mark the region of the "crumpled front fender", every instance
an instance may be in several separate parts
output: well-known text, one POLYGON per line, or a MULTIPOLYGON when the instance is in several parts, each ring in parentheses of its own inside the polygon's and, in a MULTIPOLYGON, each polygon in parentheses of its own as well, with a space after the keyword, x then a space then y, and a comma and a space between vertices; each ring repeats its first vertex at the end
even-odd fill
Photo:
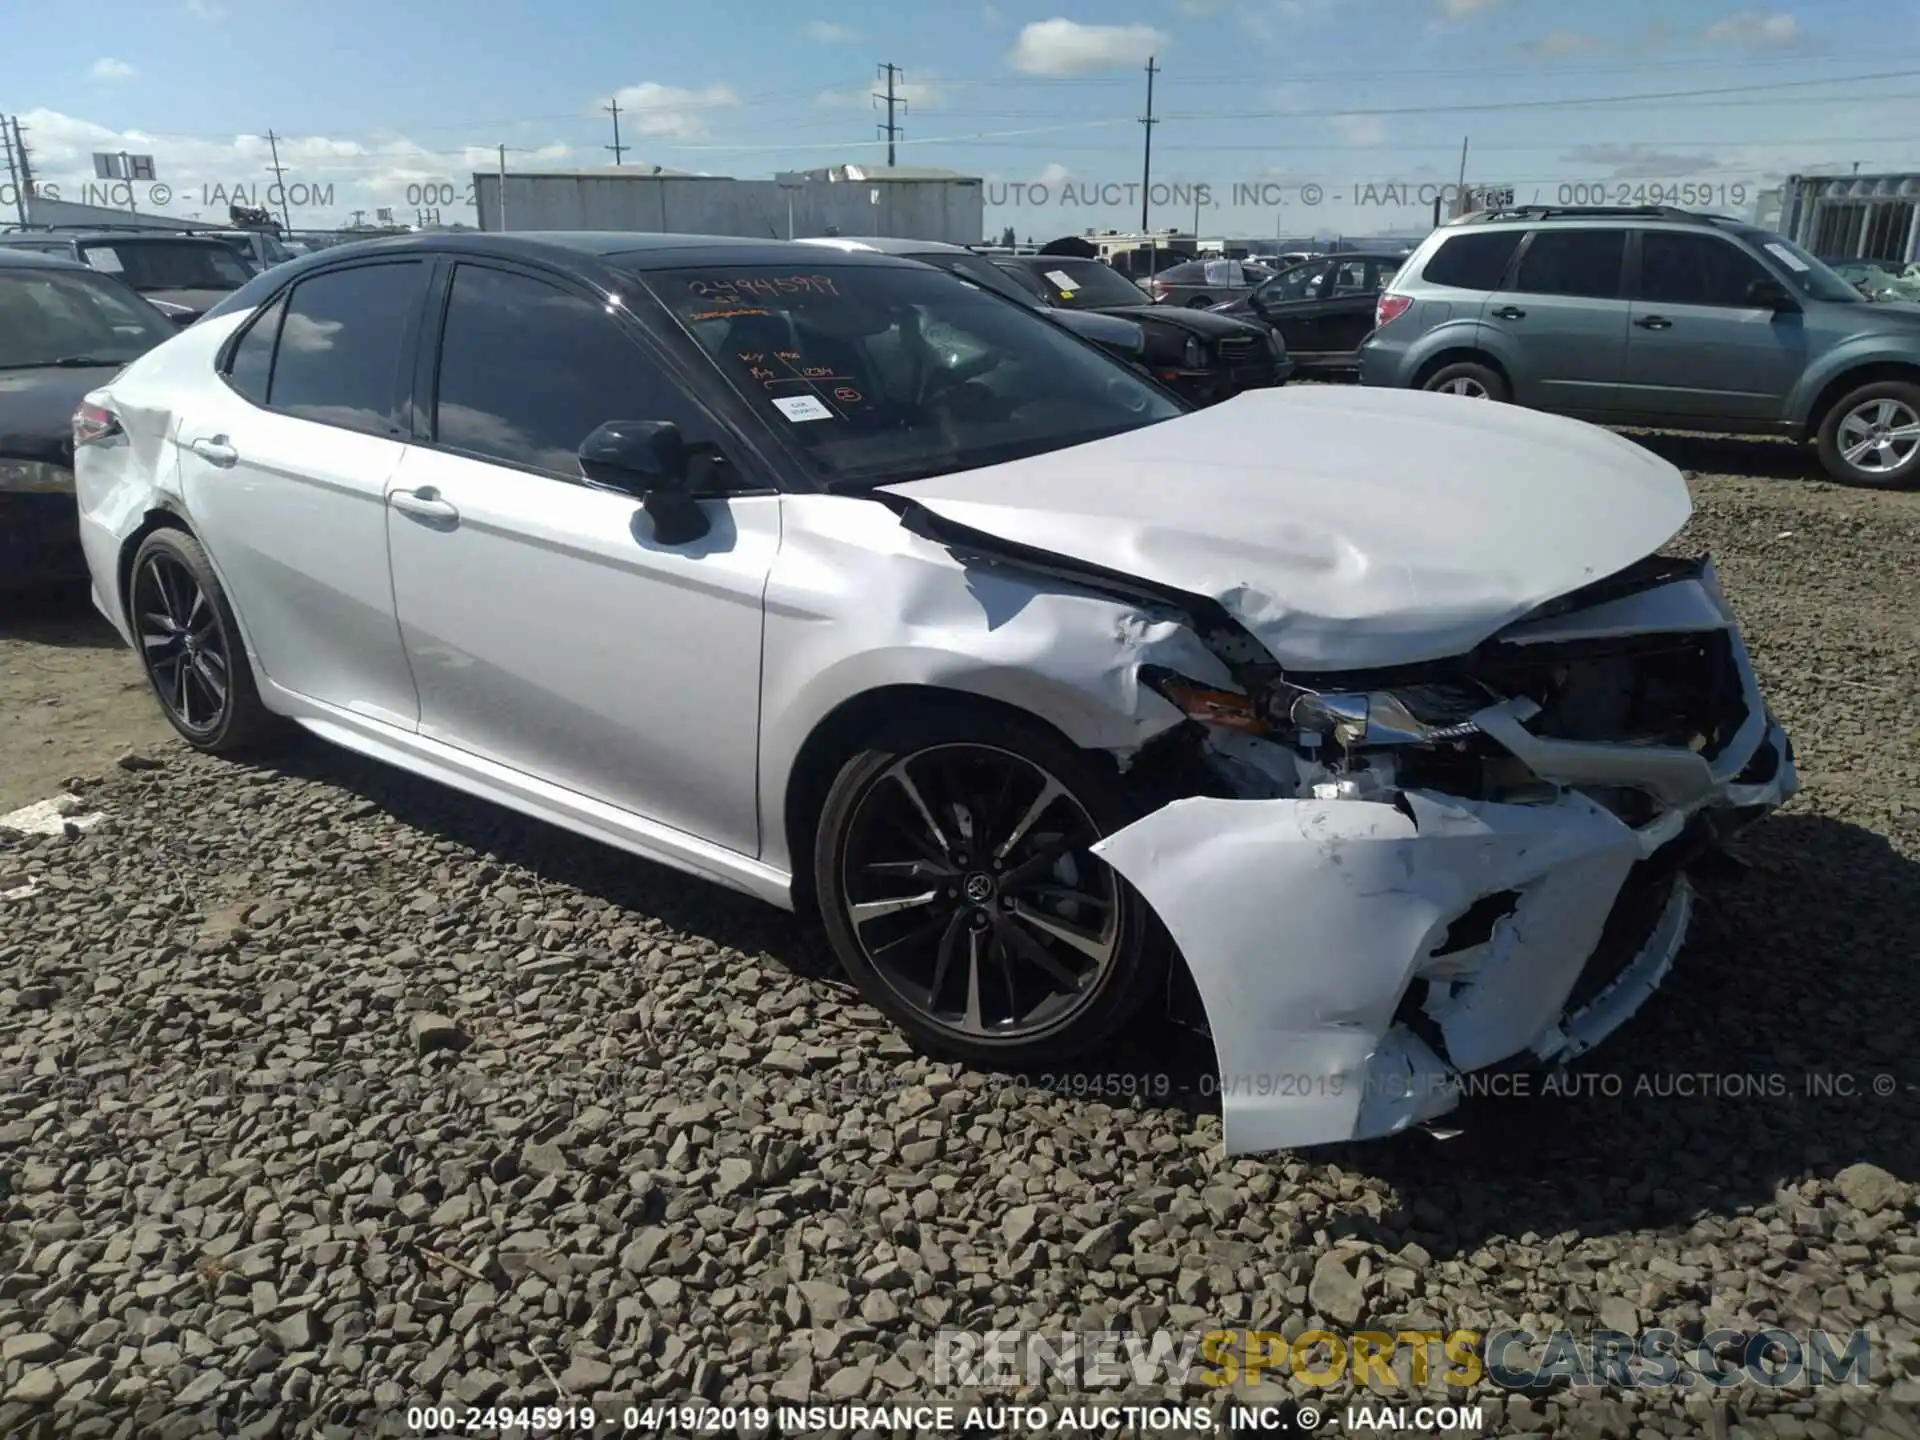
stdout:
POLYGON ((1145 897, 1182 948, 1205 1007, 1218 1059, 1227 1150, 1236 1154, 1393 1134, 1457 1104, 1459 1071, 1497 1063, 1538 1044, 1549 1049, 1567 999, 1645 842, 1641 835, 1575 792, 1545 806, 1484 804, 1410 790, 1401 804, 1349 801, 1180 799, 1108 837, 1094 848, 1145 897), (1450 924, 1481 896, 1517 891, 1513 911, 1495 924, 1468 983, 1440 985, 1427 1008, 1445 1039, 1446 1061, 1395 1017, 1411 981, 1444 943, 1450 924))

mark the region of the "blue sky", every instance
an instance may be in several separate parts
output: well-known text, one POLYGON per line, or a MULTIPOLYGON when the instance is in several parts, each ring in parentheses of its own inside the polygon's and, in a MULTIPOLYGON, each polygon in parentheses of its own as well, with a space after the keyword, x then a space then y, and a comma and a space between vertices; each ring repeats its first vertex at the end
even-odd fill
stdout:
POLYGON ((1011 223, 1022 236, 1138 225, 1141 149, 1146 57, 1157 57, 1153 178, 1174 188, 1152 214, 1155 226, 1192 226, 1197 185, 1209 187, 1200 226, 1209 233, 1357 233, 1418 226, 1432 187, 1457 178, 1464 138, 1469 182, 1513 185, 1521 199, 1656 195, 1642 186, 1692 185, 1696 203, 1749 209, 1751 193, 1790 170, 1920 168, 1920 10, 1912 0, 1610 0, 961 0, 912 6, 869 0, 712 0, 690 7, 580 0, 326 0, 93 0, 83 26, 57 7, 16 5, 8 18, 0 110, 20 115, 39 176, 75 199, 98 149, 154 153, 170 214, 224 214, 224 191, 269 183, 266 131, 277 134, 288 180, 332 189, 333 204, 302 209, 295 221, 339 223, 353 210, 393 205, 404 220, 435 186, 456 197, 441 218, 464 219, 467 181, 505 143, 515 169, 609 164, 612 120, 598 107, 619 96, 627 161, 757 178, 790 167, 885 159, 875 142, 877 64, 892 61, 904 71, 903 161, 987 176, 990 230, 1011 223))

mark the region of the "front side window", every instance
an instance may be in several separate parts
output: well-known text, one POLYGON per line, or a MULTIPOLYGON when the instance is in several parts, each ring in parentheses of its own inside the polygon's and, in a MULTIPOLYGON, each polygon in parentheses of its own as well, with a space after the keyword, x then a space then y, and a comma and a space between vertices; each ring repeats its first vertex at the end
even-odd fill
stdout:
POLYGON ((257 405, 264 406, 267 402, 275 350, 287 304, 283 296, 265 309, 250 323, 233 350, 227 369, 227 380, 240 394, 257 405))
POLYGON ((274 358, 267 402, 271 407, 299 417, 381 436, 390 436, 399 430, 397 399, 408 325, 425 288, 426 265, 417 261, 363 265, 324 273, 299 282, 289 296, 274 358))
POLYGON ((254 276, 254 269, 219 241, 151 240, 88 243, 81 247, 82 260, 95 268, 116 274, 138 291, 175 290, 235 291, 254 276))
POLYGON ((1330 261, 1309 261, 1283 270, 1271 280, 1262 285, 1257 293, 1265 303, 1282 303, 1318 299, 1323 292, 1330 261))
POLYGON ((1119 362, 1078 341, 1044 318, 926 268, 824 264, 816 268, 739 267, 651 272, 644 277, 659 299, 703 349, 731 387, 798 445, 829 484, 853 488, 972 468, 1066 447, 1174 417, 1184 409, 1119 362))
POLYGON ((1609 299, 1618 298, 1627 231, 1617 229, 1560 229, 1536 231, 1521 258, 1513 289, 1523 293, 1609 299))
POLYGON ((614 420, 672 420, 687 431, 691 408, 670 379, 602 307, 577 294, 534 277, 463 263, 455 271, 441 344, 434 433, 438 444, 481 457, 534 468, 572 481, 582 478, 577 449, 598 426, 614 420))
POLYGON ((1733 232, 1767 254, 1790 286, 1808 298, 1835 303, 1867 303, 1859 291, 1835 274, 1831 268, 1785 237, 1775 232, 1754 228, 1743 228, 1733 232))
POLYGON ((127 363, 179 332, 153 309, 115 284, 79 272, 8 267, 0 272, 0 371, 58 366, 107 366, 127 363))
POLYGON ((1734 307, 1751 306, 1749 295, 1753 283, 1771 278, 1758 263, 1730 242, 1708 233, 1649 230, 1641 234, 1640 298, 1649 302, 1734 307))

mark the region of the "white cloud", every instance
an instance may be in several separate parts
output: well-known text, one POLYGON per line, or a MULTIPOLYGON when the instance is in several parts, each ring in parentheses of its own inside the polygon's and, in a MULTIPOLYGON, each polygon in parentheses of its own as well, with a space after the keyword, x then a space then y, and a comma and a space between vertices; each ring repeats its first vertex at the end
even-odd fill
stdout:
POLYGON ((1448 21, 1458 21, 1491 9, 1498 5, 1505 3, 1505 0, 1435 0, 1435 7, 1441 19, 1448 21))
POLYGON ((843 25, 828 21, 816 20, 809 23, 804 29, 808 38, 820 43, 830 44, 849 43, 858 38, 857 32, 843 25))
POLYGON ((1726 171, 1727 164, 1714 155, 1706 152, 1684 153, 1664 150, 1648 145, 1595 144, 1578 146, 1561 157, 1563 163, 1585 167, 1581 173, 1594 174, 1594 167, 1606 167, 1613 179, 1692 177, 1726 171))
POLYGON ((1203 17, 1213 14, 1226 7, 1230 0, 1175 0, 1175 7, 1181 14, 1191 17, 1203 17))
MULTIPOLYGON (((908 108, 934 109, 943 104, 946 97, 937 79, 917 81, 897 78, 893 87, 896 97, 906 102, 908 108)), ((867 86, 823 91, 815 97, 815 103, 824 107, 844 109, 868 109, 873 107, 875 94, 884 95, 884 81, 867 86)))
POLYGON ((1387 142, 1388 129, 1384 118, 1376 115, 1352 114, 1335 114, 1329 118, 1346 145, 1355 148, 1377 147, 1387 142))
POLYGON ((1800 38, 1798 22, 1794 15, 1783 11, 1761 10, 1746 10, 1731 14, 1705 28, 1701 35, 1710 43, 1749 47, 1775 46, 1792 44, 1800 38))
POLYGON ((1039 75, 1073 75, 1142 64, 1170 43, 1167 34, 1147 25, 1086 25, 1060 17, 1025 25, 1008 59, 1011 67, 1023 73, 1039 75))
POLYGON ((1050 187, 1057 187, 1071 178, 1072 172, 1064 165, 1058 162, 1049 162, 1034 179, 1033 183, 1050 187))
POLYGON ((1004 23, 1004 17, 1002 13, 994 4, 982 4, 981 15, 983 23, 992 28, 997 28, 1004 23))
POLYGON ((184 8, 191 14, 204 20, 219 18, 224 12, 221 6, 214 0, 184 0, 184 8))
POLYGON ((1567 28, 1559 28, 1521 46, 1523 52, 1536 58, 1551 59, 1601 53, 1608 48, 1605 42, 1593 36, 1567 28))
POLYGON ((96 80, 119 81, 134 78, 138 73, 137 68, 130 63, 111 57, 102 57, 94 62, 89 71, 90 76, 96 80))
POLYGON ((719 84, 696 90, 664 85, 650 81, 621 89, 613 98, 619 103, 623 124, 631 127, 634 133, 684 140, 697 139, 707 135, 706 112, 719 108, 735 107, 741 103, 738 95, 730 86, 719 84))

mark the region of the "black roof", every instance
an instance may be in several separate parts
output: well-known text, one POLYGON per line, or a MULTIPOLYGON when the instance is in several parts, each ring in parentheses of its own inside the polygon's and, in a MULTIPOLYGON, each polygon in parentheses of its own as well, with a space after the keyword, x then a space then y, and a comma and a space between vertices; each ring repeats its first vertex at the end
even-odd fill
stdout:
POLYGON ((95 274, 99 273, 91 268, 66 256, 47 254, 32 250, 21 248, 10 250, 0 249, 0 268, 41 269, 57 269, 95 274))
POLYGON ((804 266, 811 269, 854 265, 925 269, 918 261, 874 252, 841 251, 771 239, 613 231, 532 231, 518 232, 437 231, 383 236, 323 248, 271 268, 225 298, 202 318, 211 318, 260 305, 296 277, 359 258, 413 254, 470 255, 543 261, 609 290, 619 281, 616 273, 700 266, 804 266))

